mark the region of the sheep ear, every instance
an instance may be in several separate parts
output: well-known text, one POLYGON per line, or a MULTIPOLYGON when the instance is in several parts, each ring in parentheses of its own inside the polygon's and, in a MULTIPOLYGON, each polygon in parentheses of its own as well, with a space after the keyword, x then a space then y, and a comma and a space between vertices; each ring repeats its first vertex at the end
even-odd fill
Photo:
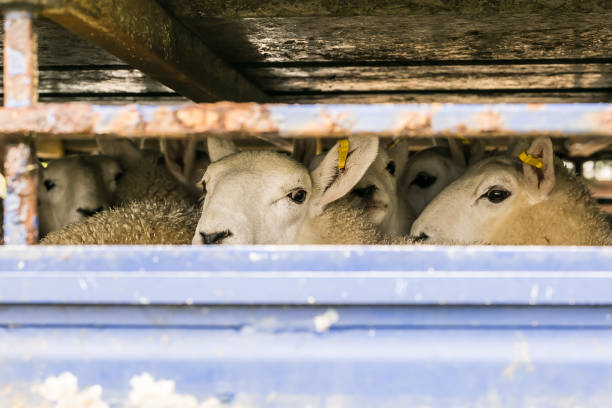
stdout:
POLYGON ((378 138, 365 136, 359 137, 349 138, 348 155, 343 169, 339 169, 339 142, 335 144, 325 156, 317 167, 312 171, 311 175, 314 187, 313 200, 313 205, 314 213, 318 214, 324 209, 326 205, 344 196, 358 183, 377 156, 379 143, 378 138))
POLYGON ((397 179, 402 174, 407 163, 410 155, 410 145, 407 139, 402 139, 396 144, 391 146, 387 149, 391 158, 395 163, 396 166, 395 175, 397 179))
POLYGON ((217 161, 229 155, 236 153, 237 149, 234 143, 231 139, 227 138, 211 137, 207 137, 207 145, 209 157, 211 162, 217 161))
POLYGON ((316 139, 310 138, 302 138, 298 139, 293 139, 293 148, 292 157, 297 161, 303 164, 308 168, 310 164, 316 155, 317 151, 317 143, 316 139))
POLYGON ((523 163, 523 172, 526 185, 532 195, 540 199, 546 198, 555 186, 554 153, 552 143, 550 138, 538 138, 534 140, 526 151, 527 154, 542 160, 543 168, 538 168, 529 164, 523 163))
POLYGON ((467 166, 462 144, 459 139, 453 138, 448 138, 448 142, 452 160, 456 163, 459 167, 464 168, 467 166))
POLYGON ((193 174, 197 169, 195 169, 196 150, 197 140, 193 138, 179 139, 160 139, 160 149, 163 153, 166 166, 171 173, 180 181, 186 184, 194 177, 193 174))
POLYGON ((131 141, 127 139, 103 138, 98 137, 96 139, 98 147, 101 153, 117 159, 121 159, 122 161, 135 160, 139 159, 142 154, 141 150, 131 141))
POLYGON ((486 142, 480 138, 475 140, 471 140, 470 147, 470 151, 469 164, 473 164, 481 160, 485 157, 485 152, 486 142))

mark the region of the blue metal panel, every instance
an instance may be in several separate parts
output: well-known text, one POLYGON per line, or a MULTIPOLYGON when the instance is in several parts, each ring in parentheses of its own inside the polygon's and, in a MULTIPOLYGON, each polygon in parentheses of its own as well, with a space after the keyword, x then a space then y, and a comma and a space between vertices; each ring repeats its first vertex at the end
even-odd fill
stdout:
POLYGON ((112 408, 148 406, 128 404, 141 391, 138 384, 150 382, 157 401, 174 398, 172 407, 233 406, 277 407, 518 406, 550 407, 567 406, 612 407, 612 249, 585 247, 263 247, 13 247, 0 248, 0 406, 40 406, 44 399, 38 386, 68 371, 78 382, 79 392, 97 384, 103 389, 99 399, 112 408), (172 389, 160 380, 173 380, 176 388, 169 395, 159 391, 172 389))
POLYGON ((32 303, 203 304, 487 304, 612 305, 612 248, 582 247, 437 247, 433 246, 329 247, 196 247, 49 247, 45 248, 9 247, 0 249, 0 301, 7 303, 32 303))

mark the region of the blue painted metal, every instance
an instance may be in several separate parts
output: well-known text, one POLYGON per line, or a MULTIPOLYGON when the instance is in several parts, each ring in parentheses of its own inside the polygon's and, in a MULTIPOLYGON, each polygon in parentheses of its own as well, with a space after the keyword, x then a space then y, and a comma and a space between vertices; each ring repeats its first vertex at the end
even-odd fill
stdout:
POLYGON ((409 136, 417 137, 457 135, 485 136, 544 135, 553 136, 612 136, 612 103, 561 104, 473 104, 469 105, 451 104, 296 105, 240 103, 195 104, 175 105, 138 105, 116 106, 68 103, 64 104, 42 104, 28 108, 0 108, 0 134, 28 133, 58 137, 76 135, 106 135, 161 137, 183 137, 187 134, 216 135, 239 134, 243 136, 272 137, 334 137, 350 135, 409 136))
MULTIPOLYGON (((36 385, 67 371, 78 378, 80 390, 97 384, 102 387, 101 399, 111 408, 126 407, 137 383, 133 378, 175 381, 176 392, 194 403, 225 401, 227 406, 297 407, 498 406, 571 406, 610 407, 612 400, 612 249, 587 247, 264 247, 12 247, 0 248, 0 406, 42 403, 36 385)), ((168 389, 155 383, 153 389, 168 389)))
POLYGON ((196 304, 451 304, 542 304, 561 305, 584 304, 612 304, 612 248, 582 247, 432 247, 424 246, 392 247, 268 247, 264 246, 242 247, 76 247, 0 248, 0 300, 9 303, 39 303, 196 304))

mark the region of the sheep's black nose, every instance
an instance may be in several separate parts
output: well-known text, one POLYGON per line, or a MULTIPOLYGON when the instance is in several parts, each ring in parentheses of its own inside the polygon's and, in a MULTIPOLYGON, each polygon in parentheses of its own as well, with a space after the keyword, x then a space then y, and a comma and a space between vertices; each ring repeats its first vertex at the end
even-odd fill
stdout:
POLYGON ((372 197, 373 195, 378 189, 375 185, 371 185, 363 188, 357 188, 353 189, 353 193, 360 197, 365 198, 372 197))
POLYGON ((224 239, 234 235, 228 230, 224 231, 207 234, 202 232, 200 232, 204 244, 221 244, 224 239))
POLYGON ((422 242, 426 241, 429 237, 424 231, 417 236, 411 238, 416 242, 422 242))
POLYGON ((99 207, 94 209, 78 208, 77 211, 86 217, 88 217, 92 216, 97 213, 101 212, 103 209, 103 207, 101 206, 99 207))

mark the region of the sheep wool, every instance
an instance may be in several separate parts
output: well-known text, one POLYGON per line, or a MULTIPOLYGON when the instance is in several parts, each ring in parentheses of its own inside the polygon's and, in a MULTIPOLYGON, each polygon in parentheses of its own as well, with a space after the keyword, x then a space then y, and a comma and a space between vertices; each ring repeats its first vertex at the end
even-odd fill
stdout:
POLYGON ((146 200, 129 202, 122 206, 101 212, 82 221, 68 225, 62 229, 50 233, 41 241, 41 245, 119 245, 190 244, 200 216, 200 209, 187 203, 165 200, 146 200))
POLYGON ((560 162, 555 162, 556 186, 549 198, 528 208, 524 208, 509 214, 488 243, 502 245, 522 244, 539 245, 612 245, 612 231, 605 215, 592 197, 584 182, 568 172, 560 162))

